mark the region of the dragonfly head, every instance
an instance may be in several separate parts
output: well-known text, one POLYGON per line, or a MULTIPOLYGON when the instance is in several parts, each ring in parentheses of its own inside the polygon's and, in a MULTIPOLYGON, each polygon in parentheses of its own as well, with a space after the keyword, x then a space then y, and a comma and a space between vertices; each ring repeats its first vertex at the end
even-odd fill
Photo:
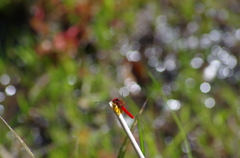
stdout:
POLYGON ((116 102, 121 101, 117 98, 115 98, 111 101, 116 102))
POLYGON ((121 107, 121 106, 125 105, 125 103, 122 99, 116 98, 115 97, 112 101, 112 103, 116 105, 121 107))

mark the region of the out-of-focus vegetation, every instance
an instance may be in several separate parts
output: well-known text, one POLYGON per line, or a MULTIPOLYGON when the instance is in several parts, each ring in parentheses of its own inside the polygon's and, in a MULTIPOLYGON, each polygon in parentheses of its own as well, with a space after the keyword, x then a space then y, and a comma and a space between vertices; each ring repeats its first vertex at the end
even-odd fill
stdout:
MULTIPOLYGON (((240 66, 239 62, 240 38, 240 3, 236 1, 194 1, 186 0, 182 1, 174 0, 153 1, 137 0, 120 1, 106 0, 101 1, 85 0, 80 1, 70 0, 38 0, 32 1, 16 0, 1 0, 0 5, 0 113, 31 149, 36 157, 62 158, 95 157, 104 158, 116 157, 125 136, 124 132, 118 125, 114 115, 104 110, 99 111, 98 102, 107 102, 113 98, 123 96, 129 110, 136 115, 145 100, 148 99, 147 106, 140 118, 142 136, 144 140, 146 157, 159 157, 184 158, 189 156, 203 158, 211 157, 215 158, 240 157, 239 149, 240 101, 239 94, 240 66)), ((1 122, 0 141, 0 157, 29 157, 5 125, 1 122)), ((137 157, 132 147, 128 145, 125 157, 137 157)), ((139 131, 135 130, 134 134, 137 140, 139 131)))

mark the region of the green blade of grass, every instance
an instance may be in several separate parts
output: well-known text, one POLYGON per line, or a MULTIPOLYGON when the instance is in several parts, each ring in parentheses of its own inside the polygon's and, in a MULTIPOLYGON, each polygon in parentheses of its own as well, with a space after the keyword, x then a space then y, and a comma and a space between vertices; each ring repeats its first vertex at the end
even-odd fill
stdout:
MULTIPOLYGON (((187 151, 188 158, 192 158, 192 155, 189 142, 187 139, 187 136, 182 124, 181 123, 180 119, 179 118, 175 112, 170 109, 169 108, 167 105, 166 106, 169 110, 170 111, 172 116, 173 116, 173 118, 177 125, 181 134, 182 138, 184 141, 184 145, 186 148, 188 152, 187 151)), ((161 87, 159 83, 154 77, 151 73, 148 73, 153 82, 154 86, 155 87, 159 87, 159 88, 161 87)), ((162 97, 165 103, 166 103, 168 99, 167 98, 161 91, 161 89, 159 89, 162 97)))
POLYGON ((140 143, 140 147, 144 155, 145 155, 145 150, 143 136, 142 131, 140 123, 140 121, 138 121, 138 125, 139 137, 140 143))

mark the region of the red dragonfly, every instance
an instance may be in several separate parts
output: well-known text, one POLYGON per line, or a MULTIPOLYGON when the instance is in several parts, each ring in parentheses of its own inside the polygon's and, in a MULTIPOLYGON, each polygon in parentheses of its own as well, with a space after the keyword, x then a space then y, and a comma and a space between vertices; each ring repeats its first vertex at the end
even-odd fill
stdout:
POLYGON ((124 111, 127 115, 133 119, 134 119, 134 116, 125 108, 125 104, 127 104, 122 100, 124 99, 114 98, 112 101, 113 104, 116 105, 124 111))

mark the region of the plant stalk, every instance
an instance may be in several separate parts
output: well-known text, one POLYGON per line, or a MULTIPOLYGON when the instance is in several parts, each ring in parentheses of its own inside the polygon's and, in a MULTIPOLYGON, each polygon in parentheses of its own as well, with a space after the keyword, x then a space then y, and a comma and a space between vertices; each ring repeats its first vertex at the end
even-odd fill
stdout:
POLYGON ((119 121, 126 133, 130 140, 130 141, 139 157, 141 158, 145 158, 145 157, 142 152, 136 141, 131 132, 121 113, 122 113, 120 108, 117 106, 112 104, 112 102, 109 102, 109 104, 112 108, 116 115, 119 121))

